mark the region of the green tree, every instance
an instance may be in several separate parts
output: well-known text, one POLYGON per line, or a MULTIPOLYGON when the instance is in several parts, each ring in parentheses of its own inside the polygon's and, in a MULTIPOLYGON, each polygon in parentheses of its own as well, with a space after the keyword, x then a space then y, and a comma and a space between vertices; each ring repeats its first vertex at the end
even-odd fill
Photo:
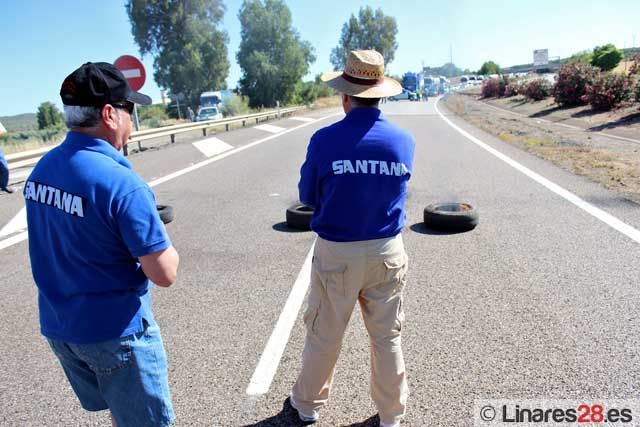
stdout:
POLYGON ((585 50, 572 54, 565 62, 565 63, 570 64, 585 63, 583 64, 591 64, 592 58, 592 52, 589 50, 585 50))
POLYGON ((352 14, 349 19, 343 26, 340 39, 338 45, 331 52, 330 60, 333 65, 335 70, 340 70, 344 69, 348 53, 353 50, 366 49, 373 49, 379 52, 384 56, 386 64, 393 62, 398 45, 396 38, 398 30, 396 21, 394 17, 384 15, 381 7, 374 11, 370 6, 360 8, 358 17, 352 14))
POLYGON ((47 101, 40 104, 38 108, 37 115, 38 128, 42 130, 43 129, 56 128, 62 127, 64 120, 64 116, 53 103, 47 101))
POLYGON ((495 62, 491 61, 486 61, 488 62, 484 62, 479 71, 479 74, 483 75, 500 74, 500 67, 495 62))
POLYGON ((241 41, 237 59, 243 74, 239 82, 241 92, 249 97, 249 105, 253 108, 264 106, 269 107, 275 106, 277 101, 284 105, 295 101, 300 90, 302 77, 308 73, 310 63, 315 61, 312 47, 309 42, 301 40, 297 31, 293 28, 290 10, 282 0, 244 0, 239 13, 241 28, 241 41))
POLYGON ((613 69, 619 64, 623 57, 622 51, 618 49, 612 44, 608 44, 603 46, 598 46, 594 49, 593 54, 591 61, 591 65, 599 67, 603 71, 608 71, 613 69))
POLYGON ((457 67, 452 63, 447 63, 440 67, 423 67, 423 73, 427 75, 434 75, 439 76, 441 75, 447 77, 453 77, 458 76, 463 74, 462 70, 457 67))
POLYGON ((132 33, 142 55, 151 54, 154 58, 154 78, 158 85, 173 93, 185 95, 185 104, 197 108, 200 92, 227 88, 225 82, 229 72, 229 62, 227 56, 227 47, 228 37, 226 32, 218 28, 224 16, 225 8, 222 0, 195 0, 183 1, 161 0, 128 0, 125 6, 132 26, 132 33))

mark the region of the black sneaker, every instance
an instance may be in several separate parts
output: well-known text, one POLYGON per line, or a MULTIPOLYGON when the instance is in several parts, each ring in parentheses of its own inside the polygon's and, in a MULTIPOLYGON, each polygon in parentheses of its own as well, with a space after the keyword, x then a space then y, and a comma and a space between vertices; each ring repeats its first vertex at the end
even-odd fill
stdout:
POLYGON ((289 396, 284 403, 284 409, 286 410, 288 409, 296 414, 299 420, 303 426, 309 425, 313 424, 317 422, 319 417, 317 413, 312 416, 305 415, 298 411, 293 405, 289 396))

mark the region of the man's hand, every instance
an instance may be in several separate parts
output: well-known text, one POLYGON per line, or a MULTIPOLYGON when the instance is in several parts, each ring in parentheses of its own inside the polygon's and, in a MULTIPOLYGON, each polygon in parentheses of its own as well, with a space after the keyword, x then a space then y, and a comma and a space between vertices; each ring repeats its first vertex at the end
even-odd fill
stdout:
POLYGON ((179 256, 173 245, 163 250, 139 257, 143 272, 155 284, 162 287, 170 287, 176 280, 179 261, 179 256))

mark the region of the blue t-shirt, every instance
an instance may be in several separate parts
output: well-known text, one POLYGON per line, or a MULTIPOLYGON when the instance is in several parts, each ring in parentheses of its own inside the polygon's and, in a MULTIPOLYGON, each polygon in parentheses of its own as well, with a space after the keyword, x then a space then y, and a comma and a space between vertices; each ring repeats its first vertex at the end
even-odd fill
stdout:
POLYGON ((171 243, 157 211, 154 195, 148 185, 132 171, 130 162, 106 141, 71 131, 63 143, 46 154, 38 163, 25 184, 24 193, 27 214, 30 256, 33 276, 39 292, 40 321, 42 334, 49 338, 77 344, 100 342, 143 331, 143 318, 150 324, 154 323, 150 300, 150 283, 136 258, 170 247, 171 243))
POLYGON ((338 242, 370 240, 396 236, 402 229, 406 220, 404 208, 408 181, 411 175, 415 146, 414 139, 410 134, 386 120, 381 111, 375 108, 357 108, 350 111, 343 120, 316 132, 310 140, 306 160, 301 169, 301 178, 299 184, 299 196, 302 203, 315 208, 310 228, 324 239, 338 242))

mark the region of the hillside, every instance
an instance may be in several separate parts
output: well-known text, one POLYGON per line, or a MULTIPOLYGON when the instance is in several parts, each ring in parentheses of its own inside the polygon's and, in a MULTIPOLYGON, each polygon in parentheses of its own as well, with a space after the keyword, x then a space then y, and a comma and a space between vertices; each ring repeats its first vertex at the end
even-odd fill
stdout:
POLYGON ((25 131, 38 129, 36 114, 32 113, 27 113, 14 116, 8 116, 0 117, 0 123, 2 123, 8 132, 25 131))

